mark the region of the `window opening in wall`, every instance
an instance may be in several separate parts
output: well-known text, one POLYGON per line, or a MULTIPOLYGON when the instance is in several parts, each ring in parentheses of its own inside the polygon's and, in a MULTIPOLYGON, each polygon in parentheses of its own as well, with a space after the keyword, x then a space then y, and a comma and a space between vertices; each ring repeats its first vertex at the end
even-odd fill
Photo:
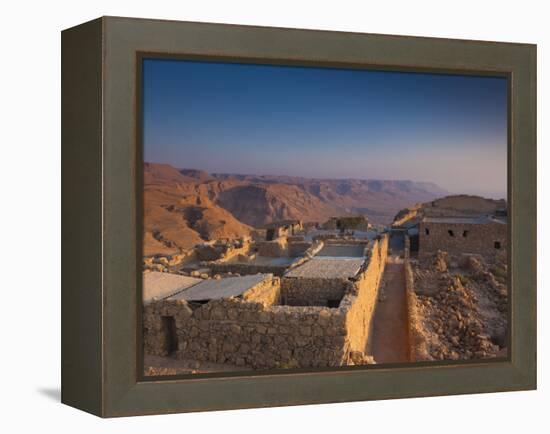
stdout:
POLYGON ((194 300, 188 302, 188 305, 193 311, 201 307, 205 304, 209 302, 211 300, 194 300))
POLYGON ((499 241, 495 241, 494 244, 494 248, 496 249, 500 249, 501 247, 501 242, 499 241))
POLYGON ((448 232, 449 236, 454 237, 454 233, 453 230, 448 230, 448 232))
POLYGON ((430 234, 429 228, 425 228, 425 234, 428 235, 429 235, 429 232, 430 234))
POLYGON ((467 237, 468 235, 469 230, 468 232, 468 230, 464 230, 462 234, 463 237, 467 237))
POLYGON ((340 300, 336 299, 328 299, 326 305, 330 308, 338 308, 340 303, 340 300))
POLYGON ((164 337, 164 342, 165 350, 170 356, 177 351, 178 347, 177 331, 176 327, 175 318, 172 316, 162 316, 162 330, 164 337))

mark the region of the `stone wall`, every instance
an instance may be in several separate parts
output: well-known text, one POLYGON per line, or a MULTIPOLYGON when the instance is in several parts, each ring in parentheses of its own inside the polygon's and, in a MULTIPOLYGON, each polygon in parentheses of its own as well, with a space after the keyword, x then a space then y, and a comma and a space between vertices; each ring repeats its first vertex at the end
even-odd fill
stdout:
POLYGON ((244 301, 250 301, 260 303, 264 306, 270 306, 280 303, 280 279, 273 276, 271 280, 267 279, 249 289, 241 296, 244 301))
POLYGON ((155 255, 148 257, 143 257, 143 270, 159 271, 163 272, 168 270, 172 267, 190 262, 197 260, 197 256, 194 248, 180 253, 169 255, 155 255))
POLYGON ((194 248, 197 260, 202 261, 228 260, 236 256, 248 253, 250 246, 250 238, 246 238, 241 240, 229 240, 225 242, 217 240, 217 241, 208 242, 196 245, 194 248))
POLYGON ((286 305, 295 306, 327 306, 328 300, 339 303, 346 293, 352 289, 353 283, 346 279, 307 278, 299 278, 283 277, 281 281, 281 302, 286 305))
POLYGON ((319 367, 339 366, 346 362, 345 345, 346 337, 345 318, 338 309, 307 307, 295 307, 271 305, 257 301, 250 301, 235 298, 212 301, 193 310, 185 301, 168 301, 158 302, 146 307, 144 317, 145 337, 144 342, 146 354, 168 355, 166 332, 163 328, 163 317, 173 317, 176 325, 178 342, 175 356, 181 358, 259 368, 319 367))
POLYGON ((379 285, 384 271, 388 249, 388 236, 383 236, 380 240, 376 240, 372 245, 368 262, 366 269, 360 273, 357 279, 354 283, 354 291, 345 296, 340 305, 341 309, 346 310, 346 325, 349 347, 349 351, 357 351, 369 353, 369 340, 372 335, 373 322, 372 321, 378 295, 379 285))
POLYGON ((343 230, 349 229, 366 230, 368 229, 368 219, 364 216, 347 216, 343 217, 332 217, 322 225, 323 229, 332 230, 338 229, 343 230))
POLYGON ((255 248, 259 256, 276 257, 285 256, 287 248, 287 242, 286 237, 280 237, 276 239, 271 241, 262 241, 256 243, 255 248))
POLYGON ((324 244, 320 240, 312 243, 303 253, 303 256, 295 259, 290 263, 285 265, 273 264, 259 264, 254 262, 254 255, 242 257, 242 262, 228 262, 224 259, 215 261, 201 263, 201 265, 212 270, 212 274, 221 274, 230 273, 243 275, 258 274, 273 274, 276 276, 283 276, 286 271, 302 264, 318 253, 323 248, 324 244))
POLYGON ((325 241, 325 244, 329 245, 334 244, 339 245, 337 244, 350 245, 364 245, 366 249, 370 241, 363 239, 359 239, 355 238, 352 236, 340 236, 336 238, 330 238, 325 241))
POLYGON ((289 241, 287 250, 288 252, 288 256, 293 257, 298 257, 304 255, 308 249, 312 246, 312 243, 307 241, 289 241))
MULTIPOLYGON (((365 355, 371 328, 371 320, 387 253, 387 236, 373 243, 368 264, 353 281, 340 281, 336 291, 344 296, 338 308, 278 305, 286 288, 276 278, 262 282, 238 297, 211 301, 204 304, 188 303, 184 301, 160 300, 145 306, 143 318, 145 353, 155 355, 167 355, 172 352, 176 357, 189 360, 208 361, 258 369, 271 368, 331 367, 354 363, 367 363, 369 359, 365 355)), ((312 293, 327 294, 330 288, 319 281, 307 289, 312 293)))
POLYGON ((332 239, 336 239, 340 238, 338 234, 332 233, 327 233, 325 234, 320 234, 313 236, 313 240, 316 241, 325 241, 332 239))
POLYGON ((280 277, 285 273, 288 267, 283 265, 272 265, 247 263, 209 262, 204 265, 212 270, 212 274, 221 274, 230 273, 242 275, 261 274, 273 274, 280 277))
POLYGON ((502 251, 506 251, 507 245, 507 225, 503 223, 464 224, 454 223, 439 223, 421 222, 419 226, 419 255, 433 254, 439 250, 445 251, 456 254, 467 253, 476 253, 489 256, 493 256, 498 254, 502 251), (499 243, 498 248, 495 247, 495 243, 499 243))
POLYGON ((416 293, 415 294, 414 276, 410 262, 408 258, 406 258, 404 263, 405 273, 405 283, 408 321, 409 343, 409 360, 413 362, 421 360, 429 360, 430 358, 428 354, 426 338, 425 337, 421 330, 421 321, 418 312, 418 307, 416 293))
POLYGON ((408 260, 410 258, 411 244, 411 239, 409 235, 405 234, 404 237, 404 254, 403 256, 405 260, 408 260))

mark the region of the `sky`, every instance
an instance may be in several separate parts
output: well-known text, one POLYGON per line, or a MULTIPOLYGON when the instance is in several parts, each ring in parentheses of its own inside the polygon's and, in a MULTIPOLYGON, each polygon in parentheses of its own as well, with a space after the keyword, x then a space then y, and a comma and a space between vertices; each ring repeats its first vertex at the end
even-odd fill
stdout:
POLYGON ((160 59, 144 59, 143 64, 143 140, 145 161, 171 164, 175 167, 201 169, 211 173, 300 176, 314 178, 344 178, 406 180, 433 182, 452 193, 478 194, 496 198, 506 197, 507 173, 507 86, 505 78, 497 77, 306 67, 299 67, 160 59))

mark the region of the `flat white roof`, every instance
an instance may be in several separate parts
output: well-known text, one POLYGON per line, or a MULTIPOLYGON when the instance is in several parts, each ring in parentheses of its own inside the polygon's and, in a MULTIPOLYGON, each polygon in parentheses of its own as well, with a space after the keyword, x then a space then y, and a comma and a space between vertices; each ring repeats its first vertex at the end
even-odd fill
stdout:
POLYGON ((325 257, 315 257, 310 260, 286 273, 284 277, 301 278, 348 278, 356 276, 364 262, 364 258, 325 257))
POLYGON ((271 274, 259 274, 253 275, 230 277, 218 279, 201 280, 199 283, 168 298, 170 300, 202 301, 226 298, 238 296, 254 286, 265 280, 273 278, 271 274))
POLYGON ((199 283, 201 279, 169 273, 152 271, 143 273, 143 303, 147 304, 154 300, 163 299, 199 283))
POLYGON ((342 244, 324 244, 323 248, 317 253, 316 257, 337 257, 360 258, 364 257, 364 252, 367 244, 345 244, 343 241, 342 244))

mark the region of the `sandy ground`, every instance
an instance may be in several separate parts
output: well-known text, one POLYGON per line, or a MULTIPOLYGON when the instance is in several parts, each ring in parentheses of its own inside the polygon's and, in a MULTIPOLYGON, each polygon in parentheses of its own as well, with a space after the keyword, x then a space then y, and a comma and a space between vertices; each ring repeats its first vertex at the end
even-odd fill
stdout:
POLYGON ((409 346, 408 337, 408 326, 404 268, 402 260, 395 258, 388 258, 382 281, 382 286, 374 317, 373 338, 373 355, 376 363, 396 363, 409 361, 408 350, 409 346))

